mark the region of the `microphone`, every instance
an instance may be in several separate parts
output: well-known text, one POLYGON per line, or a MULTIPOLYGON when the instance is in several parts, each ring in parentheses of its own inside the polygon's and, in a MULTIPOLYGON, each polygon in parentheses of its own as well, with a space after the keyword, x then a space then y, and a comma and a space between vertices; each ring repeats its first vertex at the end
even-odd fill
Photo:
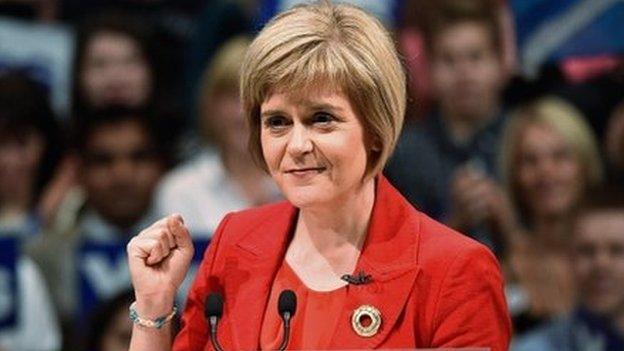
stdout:
POLYGON ((278 301, 278 312, 282 319, 284 324, 284 330, 282 343, 279 347, 279 351, 284 351, 288 345, 290 328, 290 322, 292 318, 296 311, 296 297, 295 293, 291 290, 285 290, 280 293, 278 301))
POLYGON ((217 339, 217 329, 219 320, 222 316, 223 312, 223 300, 221 294, 212 292, 206 299, 204 307, 204 314, 210 325, 211 342, 213 347, 216 351, 223 351, 217 339))

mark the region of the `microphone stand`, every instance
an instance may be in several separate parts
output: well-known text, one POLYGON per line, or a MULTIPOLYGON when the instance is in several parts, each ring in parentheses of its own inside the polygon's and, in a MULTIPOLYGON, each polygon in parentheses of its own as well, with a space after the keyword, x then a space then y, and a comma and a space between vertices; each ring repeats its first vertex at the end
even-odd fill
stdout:
POLYGON ((210 316, 209 318, 210 328, 210 332, 211 338, 210 336, 211 343, 213 347, 216 351, 223 351, 223 350, 220 346, 217 340, 217 333, 218 317, 216 316, 210 316))
POLYGON ((290 312, 287 311, 283 313, 282 318, 284 323, 283 324, 283 334, 284 336, 282 342, 279 347, 278 351, 284 351, 286 348, 288 344, 289 340, 290 324, 291 316, 290 312))

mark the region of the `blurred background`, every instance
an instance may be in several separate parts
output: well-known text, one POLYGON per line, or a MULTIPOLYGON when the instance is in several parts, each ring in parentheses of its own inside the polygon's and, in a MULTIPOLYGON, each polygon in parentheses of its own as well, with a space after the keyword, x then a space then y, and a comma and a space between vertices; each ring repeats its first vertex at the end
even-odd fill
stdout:
MULTIPOLYGON (((269 177, 255 166, 246 148, 247 130, 238 97, 238 70, 253 35, 275 14, 303 0, 0 0, 0 350, 127 350, 132 327, 126 311, 133 299, 124 248, 131 237, 162 215, 181 212, 195 239, 196 257, 178 298, 180 306, 214 229, 225 213, 282 198, 269 177)), ((407 121, 395 152, 384 173, 416 208, 489 246, 498 257, 505 276, 507 298, 514 325, 513 350, 624 350, 624 15, 624 2, 615 0, 351 0, 378 17, 393 34, 407 72, 409 95, 407 121)))

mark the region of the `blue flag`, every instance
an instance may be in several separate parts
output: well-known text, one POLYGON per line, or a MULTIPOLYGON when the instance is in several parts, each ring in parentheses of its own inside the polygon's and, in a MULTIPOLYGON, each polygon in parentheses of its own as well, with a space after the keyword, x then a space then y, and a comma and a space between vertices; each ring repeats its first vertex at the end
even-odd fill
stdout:
POLYGON ((570 57, 592 56, 606 54, 620 55, 624 53, 624 2, 620 0, 511 0, 510 2, 516 25, 517 40, 522 66, 527 74, 534 75, 543 63, 554 62, 570 57))

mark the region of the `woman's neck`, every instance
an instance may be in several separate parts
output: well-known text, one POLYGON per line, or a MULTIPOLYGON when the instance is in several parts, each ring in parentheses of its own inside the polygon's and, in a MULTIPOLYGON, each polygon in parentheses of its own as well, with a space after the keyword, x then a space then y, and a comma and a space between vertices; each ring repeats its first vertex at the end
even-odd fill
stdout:
POLYGON ((312 208, 305 208, 300 211, 294 241, 301 241, 311 245, 322 254, 345 248, 353 248, 359 251, 363 245, 372 211, 375 197, 375 181, 372 177, 366 179, 356 191, 350 192, 343 198, 338 199, 332 204, 325 204, 312 208))

